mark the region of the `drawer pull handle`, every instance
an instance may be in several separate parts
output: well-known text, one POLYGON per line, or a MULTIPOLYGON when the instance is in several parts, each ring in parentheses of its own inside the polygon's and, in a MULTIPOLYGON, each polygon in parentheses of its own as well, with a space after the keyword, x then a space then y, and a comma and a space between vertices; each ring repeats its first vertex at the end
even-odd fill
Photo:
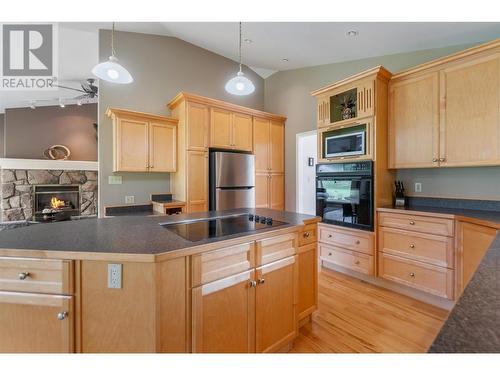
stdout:
POLYGON ((263 278, 259 278, 258 281, 259 286, 260 284, 264 284, 265 283, 265 279, 263 278))
POLYGON ((414 244, 410 244, 409 247, 411 248, 415 248, 415 245, 414 244))
POLYGON ((255 280, 253 280, 249 282, 249 287, 254 288, 256 287, 257 283, 255 280))
POLYGON ((355 265, 359 265, 360 263, 359 259, 358 261, 357 259, 354 263, 355 265))
POLYGON ((305 232, 303 235, 304 238, 309 238, 310 237, 310 233, 309 232, 305 232))
POLYGON ((409 224, 411 225, 415 225, 415 221, 410 221, 409 224))
POLYGON ((18 274, 19 281, 20 280, 24 280, 31 275, 30 274, 29 272, 22 272, 18 274))
POLYGON ((330 252, 327 254, 330 256, 332 256, 332 253, 330 252))
POLYGON ((57 319, 59 320, 63 320, 68 316, 68 312, 66 311, 64 311, 57 314, 57 319))
POLYGON ((330 234, 329 233, 328 238, 332 238, 332 234, 330 234))
POLYGON ((359 245, 360 243, 359 239, 358 241, 357 239, 355 242, 356 245, 359 245))
POLYGON ((410 272, 409 275, 411 277, 415 277, 415 273, 414 272, 410 272))

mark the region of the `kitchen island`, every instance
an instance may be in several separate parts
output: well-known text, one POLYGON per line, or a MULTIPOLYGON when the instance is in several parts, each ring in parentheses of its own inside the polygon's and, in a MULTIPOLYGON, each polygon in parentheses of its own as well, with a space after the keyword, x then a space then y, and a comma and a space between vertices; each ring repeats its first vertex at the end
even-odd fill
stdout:
POLYGON ((0 352, 268 352, 287 350, 297 333, 299 323, 307 320, 316 307, 317 289, 316 217, 266 209, 248 209, 167 216, 107 218, 36 225, 0 233, 0 352), (185 232, 177 233, 160 225, 196 220, 203 221, 217 217, 234 217, 244 215, 249 219, 259 215, 283 224, 237 233, 225 233, 220 237, 209 236, 196 242, 190 241, 185 232))

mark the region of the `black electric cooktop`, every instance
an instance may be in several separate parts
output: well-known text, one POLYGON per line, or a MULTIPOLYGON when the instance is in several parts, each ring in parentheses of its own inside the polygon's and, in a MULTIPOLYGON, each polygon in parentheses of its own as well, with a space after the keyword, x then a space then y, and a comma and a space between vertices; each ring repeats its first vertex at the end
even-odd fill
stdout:
POLYGON ((271 218, 267 217, 250 214, 242 214, 242 215, 222 217, 217 218, 173 223, 160 224, 161 226, 190 241, 195 242, 207 239, 220 237, 253 231, 260 229, 275 227, 287 224, 287 223, 275 220, 271 218))

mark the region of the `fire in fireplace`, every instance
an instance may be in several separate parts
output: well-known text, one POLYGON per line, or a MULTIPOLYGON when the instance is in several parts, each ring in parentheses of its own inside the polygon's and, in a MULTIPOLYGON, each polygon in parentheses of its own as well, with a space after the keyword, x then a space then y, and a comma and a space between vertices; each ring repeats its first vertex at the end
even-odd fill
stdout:
POLYGON ((34 217, 36 221, 58 221, 71 219, 71 216, 78 216, 80 213, 80 189, 79 185, 36 185, 34 189, 34 217))

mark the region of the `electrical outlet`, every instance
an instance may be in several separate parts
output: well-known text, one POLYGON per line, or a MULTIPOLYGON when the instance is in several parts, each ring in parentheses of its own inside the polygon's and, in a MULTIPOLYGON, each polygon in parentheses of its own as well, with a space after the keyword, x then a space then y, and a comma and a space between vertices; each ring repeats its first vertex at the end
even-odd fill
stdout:
POLYGON ((108 264, 108 288, 117 289, 121 289, 122 287, 122 264, 108 264))
POLYGON ((416 182, 414 186, 414 191, 418 193, 418 192, 422 192, 422 184, 418 182, 416 182))
POLYGON ((108 176, 108 184, 122 184, 122 176, 119 176, 112 175, 108 176))
POLYGON ((135 196, 125 196, 125 203, 128 204, 133 204, 135 201, 135 196))

